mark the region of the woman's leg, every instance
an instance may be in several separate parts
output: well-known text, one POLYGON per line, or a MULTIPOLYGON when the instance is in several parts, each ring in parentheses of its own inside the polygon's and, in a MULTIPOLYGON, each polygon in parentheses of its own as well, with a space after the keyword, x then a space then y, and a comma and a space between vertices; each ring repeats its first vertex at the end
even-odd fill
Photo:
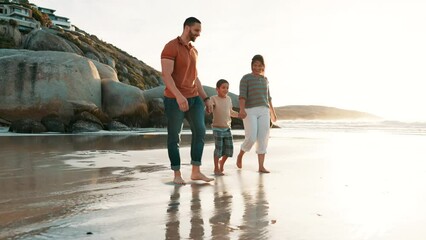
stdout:
POLYGON ((267 151, 268 141, 269 141, 270 125, 270 118, 269 109, 267 108, 261 108, 259 112, 258 125, 257 147, 256 152, 258 154, 259 172, 264 173, 269 173, 269 171, 264 167, 265 155, 267 151))
POLYGON ((243 119, 244 128, 245 132, 245 137, 244 141, 241 146, 241 149, 237 157, 237 166, 238 168, 242 168, 242 162, 243 156, 246 152, 250 151, 252 147, 256 141, 257 135, 257 117, 252 110, 253 109, 246 109, 247 114, 246 118, 243 119))

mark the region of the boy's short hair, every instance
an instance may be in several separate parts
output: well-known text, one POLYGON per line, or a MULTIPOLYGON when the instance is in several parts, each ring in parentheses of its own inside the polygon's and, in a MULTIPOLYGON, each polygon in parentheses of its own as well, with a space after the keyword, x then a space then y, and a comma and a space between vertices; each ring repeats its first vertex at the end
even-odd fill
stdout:
POLYGON ((221 85, 225 83, 227 83, 229 86, 229 82, 228 81, 224 79, 219 79, 221 80, 218 80, 216 84, 216 88, 220 88, 221 85))

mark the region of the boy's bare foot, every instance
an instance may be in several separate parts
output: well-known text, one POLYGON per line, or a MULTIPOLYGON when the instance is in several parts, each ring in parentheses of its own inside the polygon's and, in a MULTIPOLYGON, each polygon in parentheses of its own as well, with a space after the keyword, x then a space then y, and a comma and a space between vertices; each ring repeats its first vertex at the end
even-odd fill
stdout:
POLYGON ((192 173, 191 175, 191 179, 194 180, 201 180, 207 182, 209 182, 214 180, 214 178, 210 178, 206 176, 200 172, 196 173, 192 173))
POLYGON ((270 171, 269 171, 263 167, 264 168, 259 168, 259 173, 270 173, 270 171))
POLYGON ((173 182, 176 184, 181 185, 185 185, 186 183, 180 175, 179 176, 175 176, 173 182))
POLYGON ((215 171, 214 174, 216 176, 222 176, 225 174, 223 172, 219 171, 215 171))

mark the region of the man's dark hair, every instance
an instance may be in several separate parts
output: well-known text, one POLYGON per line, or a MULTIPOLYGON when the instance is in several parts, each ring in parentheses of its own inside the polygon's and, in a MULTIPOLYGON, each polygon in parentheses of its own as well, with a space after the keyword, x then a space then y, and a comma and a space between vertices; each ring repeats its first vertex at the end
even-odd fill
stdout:
POLYGON ((196 23, 197 23, 201 24, 200 20, 196 19, 198 18, 192 17, 190 17, 186 19, 183 25, 184 29, 186 25, 187 26, 192 26, 196 23))
POLYGON ((229 85, 229 82, 228 81, 224 79, 222 79, 218 80, 218 82, 216 84, 216 88, 220 88, 221 85, 226 83, 227 84, 229 85))

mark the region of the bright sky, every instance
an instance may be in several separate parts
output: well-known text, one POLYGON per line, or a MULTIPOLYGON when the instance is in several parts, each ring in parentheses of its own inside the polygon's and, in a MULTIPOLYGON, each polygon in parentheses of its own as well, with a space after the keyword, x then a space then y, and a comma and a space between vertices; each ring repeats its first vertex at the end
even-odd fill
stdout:
POLYGON ((213 86, 221 77, 230 81, 230 90, 238 95, 239 79, 250 70, 250 63, 252 55, 263 54, 274 106, 297 105, 321 105, 368 112, 393 120, 426 120, 426 95, 422 82, 426 80, 426 0, 286 0, 282 1, 222 0, 209 1, 191 0, 120 0, 69 0, 65 1, 51 0, 29 0, 34 4, 48 8, 56 9, 56 15, 69 17, 72 24, 125 51, 160 71, 160 55, 165 43, 181 34, 183 22, 188 16, 195 16, 202 21, 202 33, 194 44, 199 52, 198 68, 200 80, 204 85, 213 86))

